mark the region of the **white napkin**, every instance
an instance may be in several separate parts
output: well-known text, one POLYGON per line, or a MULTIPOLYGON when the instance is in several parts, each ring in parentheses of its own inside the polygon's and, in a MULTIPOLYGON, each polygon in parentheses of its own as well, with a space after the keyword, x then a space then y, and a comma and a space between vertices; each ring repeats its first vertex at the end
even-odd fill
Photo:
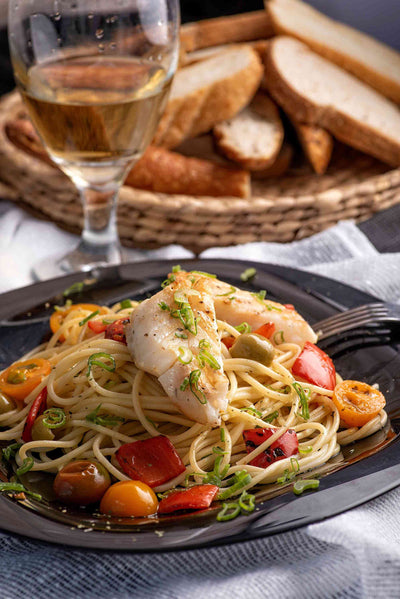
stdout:
MULTIPOLYGON (((348 284, 388 301, 400 302, 400 254, 380 254, 353 222, 347 221, 338 224, 330 229, 303 240, 289 244, 283 244, 262 242, 230 247, 208 249, 200 255, 205 258, 238 258, 289 266, 323 275, 348 284)), ((27 285, 33 282, 31 271, 34 264, 42 259, 64 254, 74 248, 79 240, 78 236, 63 231, 51 223, 38 220, 12 204, 4 201, 0 203, 0 292, 27 285)), ((194 257, 193 253, 180 246, 173 245, 157 250, 146 250, 124 249, 127 260, 134 261, 161 259, 181 259, 194 257)))

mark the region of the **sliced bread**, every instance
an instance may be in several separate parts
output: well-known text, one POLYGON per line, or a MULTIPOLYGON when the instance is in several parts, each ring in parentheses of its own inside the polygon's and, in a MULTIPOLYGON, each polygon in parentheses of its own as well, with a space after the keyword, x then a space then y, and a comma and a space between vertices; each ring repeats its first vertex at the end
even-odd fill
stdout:
POLYGON ((400 55, 397 51, 365 34, 332 19, 319 12, 301 0, 264 0, 267 12, 271 19, 276 33, 290 35, 303 41, 316 52, 355 75, 383 94, 397 103, 400 103, 400 55))
POLYGON ((311 51, 305 44, 293 38, 283 36, 272 39, 265 54, 266 79, 270 93, 277 102, 293 119, 306 124, 317 125, 325 129, 338 139, 393 166, 400 166, 400 109, 389 100, 347 72, 311 51))
POLYGON ((231 118, 250 102, 259 85, 264 70, 258 53, 246 44, 228 50, 201 62, 182 68, 177 72, 172 87, 169 101, 156 133, 154 144, 169 148, 173 148, 177 146, 184 140, 208 131, 217 123, 231 118))
POLYGON ((293 120, 292 122, 301 145, 314 171, 318 174, 324 174, 329 164, 332 154, 334 142, 330 133, 319 126, 303 124, 293 120))
POLYGON ((190 52, 212 46, 237 42, 243 42, 267 38, 273 35, 273 30, 270 18, 264 10, 211 19, 207 19, 192 23, 187 23, 181 27, 180 36, 181 46, 186 52, 190 52))
POLYGON ((247 169, 254 171, 265 169, 274 162, 281 148, 284 136, 284 131, 278 108, 266 94, 258 92, 251 104, 234 117, 215 126, 213 130, 218 148, 230 159, 247 169))

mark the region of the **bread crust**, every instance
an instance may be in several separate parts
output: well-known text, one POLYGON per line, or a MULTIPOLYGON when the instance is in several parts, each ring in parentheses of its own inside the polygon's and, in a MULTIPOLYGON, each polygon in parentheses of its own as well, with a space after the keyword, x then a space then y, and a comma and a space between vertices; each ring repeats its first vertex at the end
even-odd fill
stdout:
MULTIPOLYGON (((396 103, 400 104, 400 83, 374 68, 372 62, 367 60, 363 62, 359 59, 344 51, 343 47, 333 47, 305 34, 300 25, 298 29, 289 26, 274 10, 275 0, 265 0, 265 7, 277 35, 289 35, 302 41, 317 53, 351 73, 396 103)), ((324 20, 334 28, 339 28, 343 40, 347 36, 356 35, 359 42, 365 45, 370 43, 380 47, 384 51, 393 55, 396 54, 395 50, 363 33, 323 15, 324 20)), ((315 13, 319 18, 323 14, 308 6, 306 11, 310 13, 309 18, 315 13)), ((302 2, 297 2, 301 9, 302 2)), ((371 54, 375 51, 372 47, 371 54)), ((400 54, 398 60, 400 66, 400 54)))
POLYGON ((309 125, 292 120, 292 122, 301 145, 314 171, 318 174, 325 174, 331 158, 334 144, 333 139, 329 132, 319 126, 313 125, 309 125))
MULTIPOLYGON (((172 96, 167 106, 156 133, 153 144, 170 149, 176 147, 186 139, 207 132, 217 123, 231 118, 250 102, 258 87, 263 73, 262 63, 256 51, 247 46, 243 46, 239 49, 229 50, 218 55, 218 60, 225 60, 229 64, 229 52, 246 52, 248 59, 246 66, 234 72, 227 72, 225 77, 211 83, 200 86, 192 92, 180 97, 172 96)), ((200 65, 196 64, 181 69, 175 77, 184 79, 193 76, 192 70, 200 65)), ((207 65, 214 61, 215 57, 201 63, 202 67, 207 69, 207 65)))
MULTIPOLYGON (((330 132, 333 136, 346 144, 373 156, 386 163, 393 166, 400 166, 400 144, 378 133, 360 120, 356 120, 344 112, 339 110, 334 107, 335 98, 332 98, 330 105, 317 105, 304 94, 299 93, 285 77, 284 73, 280 71, 276 64, 274 55, 277 45, 284 39, 293 39, 283 36, 274 38, 269 45, 265 54, 266 79, 269 91, 275 100, 291 118, 305 124, 316 125, 330 132)), ((301 42, 295 42, 305 47, 301 42)))
POLYGON ((263 10, 224 17, 202 20, 197 22, 184 24, 181 28, 180 36, 181 46, 186 52, 190 52, 212 46, 231 43, 251 41, 270 37, 274 34, 271 20, 268 14, 263 10))
MULTIPOLYGON (((209 160, 189 157, 160 148, 150 146, 128 174, 124 185, 155 192, 174 194, 195 195, 219 197, 229 195, 234 197, 247 198, 250 193, 250 176, 248 172, 239 168, 227 167, 209 160)), ((32 124, 25 116, 6 122, 5 128, 8 138, 19 148, 56 169, 57 165, 52 161, 42 144, 32 124)))

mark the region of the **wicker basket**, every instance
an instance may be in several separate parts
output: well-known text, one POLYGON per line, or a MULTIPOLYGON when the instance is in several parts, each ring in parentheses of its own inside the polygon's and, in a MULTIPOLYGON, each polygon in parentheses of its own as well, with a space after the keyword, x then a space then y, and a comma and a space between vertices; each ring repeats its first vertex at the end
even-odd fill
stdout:
MULTIPOLYGON (((197 253, 211 246, 224 246, 256 241, 287 242, 309 236, 344 219, 364 220, 374 213, 400 202, 400 169, 393 170, 372 158, 339 145, 326 175, 315 176, 307 165, 298 165, 280 179, 253 182, 252 197, 247 199, 198 197, 153 193, 124 186, 121 191, 118 209, 119 234, 124 245, 151 249, 174 243, 180 244, 197 253)), ((5 122, 19 115, 23 109, 18 93, 14 92, 0 100, 0 181, 2 197, 11 199, 33 209, 35 213, 49 219, 70 230, 78 231, 82 224, 82 209, 75 187, 62 172, 32 157, 12 144, 5 133, 5 122)))

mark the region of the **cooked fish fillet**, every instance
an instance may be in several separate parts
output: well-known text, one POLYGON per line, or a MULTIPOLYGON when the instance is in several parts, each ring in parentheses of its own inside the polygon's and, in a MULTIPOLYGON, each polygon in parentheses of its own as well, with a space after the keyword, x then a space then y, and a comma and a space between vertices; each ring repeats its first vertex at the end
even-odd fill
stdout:
POLYGON ((132 313, 131 322, 126 331, 127 343, 137 367, 157 377, 168 395, 181 412, 194 421, 215 426, 220 423, 220 415, 227 409, 227 399, 228 381, 223 371, 221 349, 212 296, 206 292, 201 281, 195 290, 188 278, 180 278, 143 303, 132 313))

